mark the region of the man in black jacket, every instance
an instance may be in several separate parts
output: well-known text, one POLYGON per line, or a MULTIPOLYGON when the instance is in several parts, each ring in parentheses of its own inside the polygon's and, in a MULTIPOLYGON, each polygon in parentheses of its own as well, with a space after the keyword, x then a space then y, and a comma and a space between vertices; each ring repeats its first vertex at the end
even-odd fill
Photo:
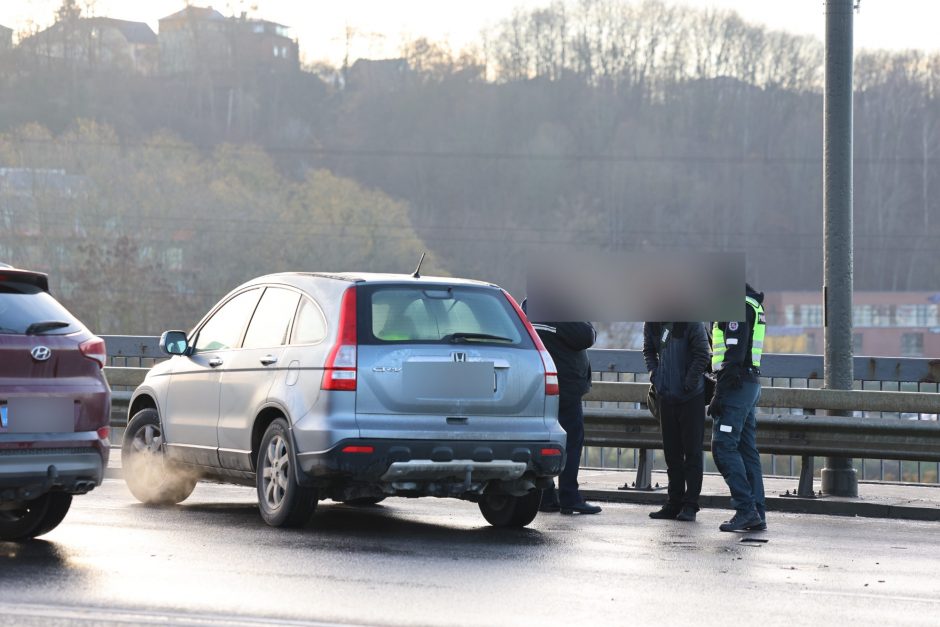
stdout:
POLYGON ((643 355, 656 394, 668 479, 668 501, 660 510, 649 514, 653 519, 676 519, 690 522, 695 521, 703 478, 703 447, 705 412, 704 374, 710 358, 710 348, 706 329, 703 323, 645 323, 643 355))
POLYGON ((559 423, 567 433, 566 462, 559 479, 559 487, 557 493, 553 487, 543 492, 541 511, 559 511, 563 514, 595 514, 601 512, 601 507, 586 503, 580 493, 577 478, 580 464, 584 438, 584 421, 582 407, 582 398, 591 388, 591 368, 586 350, 592 346, 596 339, 595 328, 588 322, 542 322, 533 324, 556 366, 559 383, 559 423))

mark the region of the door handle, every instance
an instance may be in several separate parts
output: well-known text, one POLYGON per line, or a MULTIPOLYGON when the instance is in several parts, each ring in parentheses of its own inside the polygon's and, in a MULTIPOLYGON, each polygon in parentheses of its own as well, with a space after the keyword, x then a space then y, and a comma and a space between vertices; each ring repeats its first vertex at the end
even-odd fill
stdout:
POLYGON ((217 357, 213 357, 208 361, 208 365, 213 368, 215 368, 222 365, 223 364, 223 360, 221 358, 217 357))
POLYGON ((276 356, 271 355, 267 355, 260 359, 260 363, 265 366, 275 364, 278 360, 276 356))

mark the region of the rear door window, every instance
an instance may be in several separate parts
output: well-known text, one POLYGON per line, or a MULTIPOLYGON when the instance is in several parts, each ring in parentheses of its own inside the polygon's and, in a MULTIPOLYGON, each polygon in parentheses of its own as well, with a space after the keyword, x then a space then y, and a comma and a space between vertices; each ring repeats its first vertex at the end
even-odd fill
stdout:
POLYGON ((261 290, 254 288, 238 294, 225 303, 203 326, 199 332, 195 347, 196 352, 203 352, 228 349, 237 346, 258 300, 261 290))
POLYGON ((300 305, 292 333, 291 343, 298 345, 314 344, 320 342, 326 337, 327 331, 326 321, 320 308, 310 300, 304 298, 300 305))
POLYGON ((279 288, 267 288, 264 293, 255 311, 247 330, 242 347, 247 349, 254 348, 267 348, 280 346, 285 343, 289 326, 296 310, 300 296, 296 292, 279 288))
POLYGON ((36 286, 17 282, 0 282, 0 334, 24 335, 28 332, 46 335, 58 335, 74 333, 82 329, 81 324, 57 301, 53 297, 36 286), (63 323, 61 324, 44 324, 42 323, 63 323))
POLYGON ((518 316, 501 292, 491 289, 460 286, 447 286, 419 287, 390 285, 386 286, 363 286, 356 289, 364 296, 359 301, 360 343, 450 343, 483 344, 530 347, 531 342, 518 316))

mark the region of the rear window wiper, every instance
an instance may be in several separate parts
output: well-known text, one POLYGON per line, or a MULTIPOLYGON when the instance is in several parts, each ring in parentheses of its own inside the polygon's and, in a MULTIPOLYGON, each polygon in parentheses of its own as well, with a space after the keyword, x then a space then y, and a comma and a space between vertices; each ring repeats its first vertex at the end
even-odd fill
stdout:
POLYGON ((37 335, 45 332, 70 326, 71 322, 61 321, 43 321, 30 324, 25 331, 25 335, 37 335))
POLYGON ((447 342, 454 343, 476 340, 485 341, 491 341, 513 343, 513 339, 495 335, 480 333, 460 332, 456 332, 444 336, 440 339, 447 342))

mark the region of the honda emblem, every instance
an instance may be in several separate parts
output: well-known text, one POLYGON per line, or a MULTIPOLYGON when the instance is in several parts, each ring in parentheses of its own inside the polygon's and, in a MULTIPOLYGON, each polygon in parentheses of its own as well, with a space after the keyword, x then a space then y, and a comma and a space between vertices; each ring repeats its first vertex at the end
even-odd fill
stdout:
POLYGON ((452 354, 454 362, 466 362, 467 360, 467 354, 464 352, 455 352, 452 354))

